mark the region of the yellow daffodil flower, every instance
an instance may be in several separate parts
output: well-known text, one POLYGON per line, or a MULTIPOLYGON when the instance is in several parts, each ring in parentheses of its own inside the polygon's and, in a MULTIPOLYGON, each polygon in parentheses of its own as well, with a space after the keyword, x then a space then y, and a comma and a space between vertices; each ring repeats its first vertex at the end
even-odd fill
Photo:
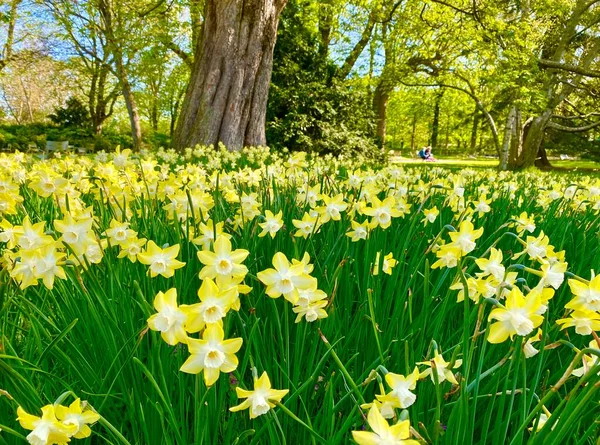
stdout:
POLYGON ((360 445, 389 445, 419 445, 418 441, 410 439, 410 424, 409 420, 403 420, 392 426, 389 425, 375 406, 371 406, 367 418, 368 424, 374 432, 360 431, 352 431, 352 435, 355 442, 360 445))
POLYGON ((204 371, 204 380, 207 387, 212 386, 218 379, 221 372, 229 373, 234 371, 238 365, 238 360, 235 354, 240 350, 243 342, 242 338, 235 338, 224 340, 224 332, 222 327, 218 324, 212 324, 207 326, 202 335, 202 339, 188 339, 188 348, 191 355, 185 362, 180 369, 182 372, 194 374, 204 371))
POLYGON ((265 222, 258 224, 262 229, 258 236, 263 237, 268 234, 273 238, 274 238, 276 234, 283 226, 283 222, 282 217, 283 213, 281 210, 275 215, 269 210, 265 210, 265 222))
POLYGON ((254 391, 245 390, 236 386, 236 393, 239 398, 247 399, 237 406, 229 408, 230 411, 235 412, 249 408, 250 419, 253 419, 261 415, 266 414, 269 410, 275 406, 275 402, 280 402, 285 395, 288 394, 289 390, 280 390, 272 389, 270 380, 265 370, 259 378, 254 378, 254 391))
MULTIPOLYGON (((429 361, 419 362, 416 364, 428 366, 428 369, 420 373, 420 378, 430 376, 433 382, 435 382, 433 374, 434 369, 437 375, 437 379, 439 384, 447 380, 453 384, 458 385, 458 382, 449 366, 451 364, 445 361, 442 355, 438 351, 434 351, 434 358, 429 361)), ((462 364, 462 360, 459 359, 454 362, 453 368, 459 368, 462 364)))
POLYGON ((436 205, 430 209, 426 209, 423 211, 424 215, 422 222, 426 225, 429 223, 434 223, 437 218, 439 214, 439 211, 436 205))
POLYGON ((70 404, 68 408, 61 405, 56 406, 55 410, 57 418, 65 425, 73 425, 78 427, 71 437, 78 439, 82 439, 90 436, 92 431, 88 425, 92 425, 100 419, 100 415, 92 410, 83 408, 79 397, 75 401, 70 404))
POLYGON ((200 279, 210 278, 214 279, 218 276, 242 277, 246 275, 248 271, 247 267, 242 263, 250 253, 247 250, 241 249, 232 250, 232 245, 227 236, 219 235, 214 244, 214 252, 210 251, 199 251, 197 254, 201 263, 205 265, 199 274, 200 279))
MULTIPOLYGON (((417 367, 415 367, 413 372, 407 376, 391 373, 387 373, 385 376, 385 380, 390 388, 390 392, 386 394, 386 400, 393 399, 394 401, 393 405, 398 408, 405 409, 412 405, 416 400, 416 395, 410 391, 415 390, 417 382, 421 377, 421 375, 417 367)), ((376 396, 382 401, 381 396, 376 396)))
POLYGON ((182 305, 181 309, 187 316, 187 320, 185 326, 186 331, 193 333, 198 332, 203 329, 205 325, 216 323, 220 323, 234 303, 238 293, 236 285, 223 290, 218 287, 212 279, 204 279, 198 291, 199 303, 191 305, 182 305))
POLYGON ((501 250, 491 247, 489 258, 479 258, 475 261, 481 270, 482 271, 480 276, 484 277, 488 275, 491 275, 498 280, 503 280, 505 272, 505 268, 502 263, 503 259, 503 255, 501 250))
POLYGON ((471 221, 465 220, 460 224, 457 232, 450 232, 449 235, 453 243, 460 248, 462 254, 467 254, 474 250, 476 246, 475 241, 481 237, 483 233, 483 228, 475 229, 471 221))
POLYGON ((46 405, 41 409, 42 413, 41 417, 32 415, 26 412, 19 406, 17 409, 17 419, 23 428, 31 431, 26 438, 31 445, 44 445, 63 444, 70 441, 70 437, 76 433, 78 429, 77 425, 71 424, 64 424, 57 419, 54 405, 46 405))
POLYGON ((170 345, 175 345, 186 342, 188 338, 184 327, 188 319, 188 314, 183 309, 177 305, 177 290, 173 288, 165 292, 158 292, 154 300, 154 307, 158 313, 151 315, 147 321, 149 328, 155 331, 161 332, 161 336, 166 343, 170 345))
POLYGON ((185 266, 185 263, 174 259, 178 256, 180 248, 179 244, 174 245, 163 249, 157 246, 154 241, 150 240, 147 245, 145 251, 138 254, 138 259, 140 263, 150 266, 149 271, 150 276, 154 277, 160 274, 167 279, 174 275, 174 271, 185 266))
POLYGON ((300 263, 293 266, 282 252, 277 252, 274 256, 272 262, 274 268, 267 269, 258 273, 257 276, 260 281, 267 286, 266 294, 272 298, 277 298, 283 295, 285 299, 294 304, 299 300, 298 288, 308 289, 315 283, 316 279, 306 274, 304 270, 304 264, 300 263))
POLYGON ((595 277, 593 273, 589 282, 584 282, 574 279, 569 279, 568 284, 572 293, 575 297, 564 306, 567 308, 577 310, 587 310, 600 312, 600 275, 595 277))
POLYGON ((556 322, 561 328, 563 330, 569 327, 575 327, 575 332, 580 335, 590 335, 595 331, 600 331, 600 313, 585 309, 580 310, 575 310, 569 314, 569 317, 557 320, 556 322))
POLYGON ((543 322, 543 316, 536 314, 541 305, 541 296, 538 292, 530 295, 526 298, 522 293, 519 288, 515 287, 507 294, 505 306, 493 309, 488 317, 488 321, 497 320, 497 322, 491 325, 488 340, 491 343, 501 343, 505 341, 510 337, 512 339, 514 335, 527 336, 537 327, 543 322))

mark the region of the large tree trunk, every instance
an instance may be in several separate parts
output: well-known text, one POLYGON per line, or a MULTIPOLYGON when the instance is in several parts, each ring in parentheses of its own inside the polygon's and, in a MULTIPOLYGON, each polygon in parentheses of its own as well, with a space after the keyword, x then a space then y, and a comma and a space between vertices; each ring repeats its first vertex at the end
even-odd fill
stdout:
POLYGON ((265 126, 266 109, 279 16, 287 0, 206 0, 204 21, 196 57, 174 137, 174 146, 179 149, 196 145, 216 145, 221 141, 229 150, 238 150, 245 146, 266 146, 265 126))

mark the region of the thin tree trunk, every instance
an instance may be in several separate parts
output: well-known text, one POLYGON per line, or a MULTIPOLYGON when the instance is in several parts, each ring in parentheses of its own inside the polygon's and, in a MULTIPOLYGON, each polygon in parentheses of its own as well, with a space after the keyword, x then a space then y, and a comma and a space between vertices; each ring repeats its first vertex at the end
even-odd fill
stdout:
POLYGON ((478 105, 477 107, 476 105, 475 110, 473 117, 473 122, 471 131, 470 146, 470 150, 472 153, 476 151, 477 145, 477 137, 479 124, 481 116, 478 105))
POLYGON ((480 126, 479 137, 478 139, 477 150, 478 153, 481 152, 483 145, 483 140, 485 133, 485 126, 486 122, 489 124, 489 122, 487 121, 483 121, 482 122, 480 126))
POLYGON ((134 95, 129 81, 127 72, 123 63, 122 56, 115 55, 118 76, 129 117, 131 127, 134 150, 138 151, 141 147, 142 139, 140 119, 138 110, 134 95))
POLYGON ((128 75, 124 60, 123 48, 121 46, 121 42, 115 33, 115 27, 120 26, 115 21, 111 0, 100 0, 98 6, 99 10, 104 22, 104 30, 107 40, 107 44, 112 54, 116 69, 116 76, 119 82, 128 113, 132 134, 133 149, 137 151, 141 148, 142 137, 140 119, 138 109, 128 75))
POLYGON ((341 67, 337 70, 336 74, 339 79, 344 79, 349 75, 358 59, 366 46, 371 39, 372 33, 377 22, 378 9, 374 7, 371 10, 367 23, 364 28, 360 38, 350 52, 344 61, 341 67))
POLYGON ((520 152, 522 151, 523 131, 522 118, 520 110, 516 108, 514 125, 513 126, 513 131, 511 135, 511 141, 509 151, 508 162, 507 169, 513 169, 520 152))
POLYGON ((18 7, 22 0, 13 0, 10 4, 10 9, 8 15, 8 23, 6 35, 6 41, 0 55, 0 71, 9 63, 12 58, 13 54, 14 35, 14 31, 16 26, 17 18, 17 13, 18 7))
POLYGON ((206 0, 202 35, 193 68, 175 133, 174 146, 179 149, 199 144, 216 146, 221 141, 229 150, 238 150, 245 146, 266 146, 265 126, 266 108, 279 15, 288 0, 206 0))
POLYGON ((384 84, 384 80, 380 79, 374 94, 373 103, 373 107, 376 114, 377 125, 376 134, 377 145, 383 149, 386 141, 387 121, 387 108, 390 96, 389 92, 384 84))
POLYGON ((445 130, 445 134, 444 149, 446 150, 446 154, 447 153, 449 146, 449 137, 450 127, 450 123, 449 118, 447 122, 446 123, 445 130))
POLYGON ((318 47, 318 54, 325 59, 328 57, 330 44, 333 18, 333 6, 331 0, 326 0, 319 3, 318 22, 318 28, 320 36, 320 39, 318 47))
POLYGON ((170 103, 170 129, 169 135, 172 141, 173 140, 179 113, 181 103, 185 90, 181 89, 176 91, 171 98, 170 103))
POLYGON ((412 127, 411 136, 411 152, 414 152, 416 148, 416 137, 417 119, 417 115, 415 112, 413 115, 412 127))
POLYGON ((516 122, 516 106, 512 106, 508 114, 505 129, 503 143, 500 155, 499 169, 503 171, 508 169, 509 161, 509 155, 511 144, 512 139, 516 122))
POLYGON ((439 130, 439 126, 440 104, 443 93, 441 92, 437 94, 434 107, 434 111, 432 125, 431 136, 431 140, 430 144, 433 150, 437 149, 437 145, 439 130))

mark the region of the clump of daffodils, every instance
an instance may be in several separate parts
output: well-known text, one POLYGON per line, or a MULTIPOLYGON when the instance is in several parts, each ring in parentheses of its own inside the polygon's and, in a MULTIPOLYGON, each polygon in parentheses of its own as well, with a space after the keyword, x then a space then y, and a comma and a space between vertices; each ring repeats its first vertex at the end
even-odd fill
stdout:
POLYGON ((242 249, 233 250, 228 236, 220 234, 213 243, 214 250, 200 250, 197 255, 204 266, 199 274, 202 281, 198 294, 199 302, 191 305, 177 303, 177 290, 173 288, 157 294, 154 301, 155 313, 148 320, 149 329, 160 332, 164 341, 173 346, 182 343, 187 345, 190 355, 180 369, 184 373, 197 374, 202 372, 206 386, 212 386, 218 379, 221 373, 230 373, 238 367, 238 359, 236 355, 241 348, 243 342, 242 338, 226 339, 223 322, 230 310, 240 310, 239 294, 248 293, 251 289, 242 283, 248 271, 247 267, 242 264, 249 252, 242 249), (191 338, 190 334, 200 333, 200 338, 191 338))
POLYGON ((71 438, 82 439, 89 437, 92 431, 90 427, 100 419, 100 415, 94 411, 84 402, 78 398, 72 403, 68 407, 57 404, 56 405, 50 404, 41 408, 41 416, 28 413, 20 406, 17 409, 17 419, 23 428, 31 431, 26 437, 29 444, 36 445, 47 445, 62 444, 70 442, 71 438))
POLYGON ((293 311, 297 314, 296 323, 300 322, 303 318, 309 322, 328 317, 327 313, 324 309, 327 305, 327 294, 318 288, 318 280, 310 275, 314 268, 310 261, 310 255, 306 252, 301 260, 293 259, 291 263, 283 252, 277 252, 273 257, 272 261, 273 267, 262 271, 257 274, 258 279, 267 286, 266 293, 270 298, 278 298, 282 296, 293 305, 293 311))

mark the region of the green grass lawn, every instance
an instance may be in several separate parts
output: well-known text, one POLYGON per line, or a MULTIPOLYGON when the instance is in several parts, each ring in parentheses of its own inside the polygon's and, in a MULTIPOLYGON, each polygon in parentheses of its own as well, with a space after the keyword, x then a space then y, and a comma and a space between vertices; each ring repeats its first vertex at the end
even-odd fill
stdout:
MULTIPOLYGON (((498 160, 489 158, 467 158, 449 157, 436 160, 435 165, 464 168, 467 167, 477 167, 481 168, 494 167, 498 167, 498 160)), ((600 163, 588 160, 552 160, 551 163, 554 168, 561 169, 583 170, 600 171, 600 163)), ((392 163, 407 165, 422 165, 426 163, 420 159, 414 158, 407 158, 400 156, 394 156, 390 159, 392 163)))

